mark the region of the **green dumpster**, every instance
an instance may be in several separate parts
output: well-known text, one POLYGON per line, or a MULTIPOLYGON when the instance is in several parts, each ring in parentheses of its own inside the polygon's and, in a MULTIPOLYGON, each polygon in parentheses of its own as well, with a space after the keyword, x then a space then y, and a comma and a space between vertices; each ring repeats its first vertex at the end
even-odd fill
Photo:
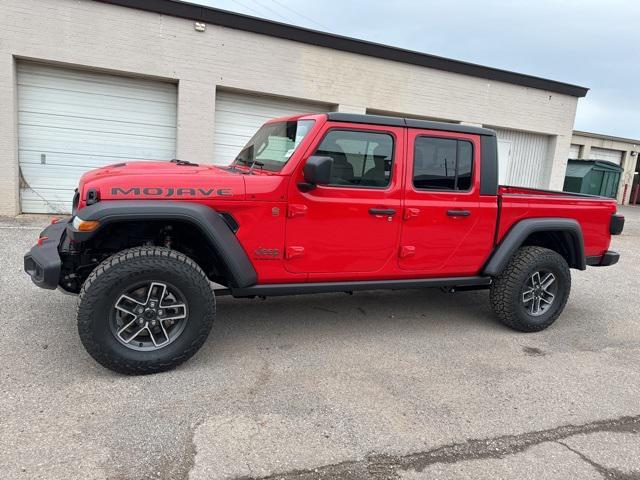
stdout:
POLYGON ((568 160, 563 190, 567 192, 581 193, 604 196, 612 198, 616 197, 622 169, 619 165, 611 162, 596 160, 568 160))

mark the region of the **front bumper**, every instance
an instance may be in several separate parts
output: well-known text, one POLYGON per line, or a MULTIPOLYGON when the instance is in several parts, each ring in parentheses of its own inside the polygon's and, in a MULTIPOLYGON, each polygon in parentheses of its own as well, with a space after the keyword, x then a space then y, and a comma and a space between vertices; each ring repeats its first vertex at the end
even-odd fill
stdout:
POLYGON ((59 283, 62 262, 61 261, 58 248, 63 238, 68 222, 66 221, 59 221, 50 225, 40 233, 40 239, 47 237, 43 240, 39 240, 39 244, 34 246, 24 257, 24 270, 38 287, 48 289, 56 289, 59 283))
POLYGON ((592 266, 609 266, 617 264, 620 256, 618 252, 613 251, 609 250, 600 256, 593 256, 587 257, 587 265, 592 266))

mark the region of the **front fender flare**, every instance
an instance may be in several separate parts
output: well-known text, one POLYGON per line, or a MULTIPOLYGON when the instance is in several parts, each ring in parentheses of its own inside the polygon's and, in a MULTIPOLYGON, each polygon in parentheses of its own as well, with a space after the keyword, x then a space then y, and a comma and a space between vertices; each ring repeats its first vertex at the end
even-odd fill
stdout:
POLYGON ((565 233, 567 240, 566 246, 570 257, 568 262, 570 267, 582 270, 586 270, 586 259, 584 251, 584 243, 582 231, 579 223, 575 219, 561 218, 533 218, 522 220, 513 225, 496 248, 484 267, 482 273, 491 276, 495 276, 501 273, 517 249, 521 247, 531 234, 539 232, 554 232, 565 233))
POLYGON ((202 233, 209 243, 212 249, 219 255, 220 259, 230 276, 231 286, 238 288, 245 288, 257 284, 257 275, 253 266, 237 238, 226 223, 214 209, 201 204, 189 202, 142 200, 119 200, 117 201, 102 201, 86 207, 78 212, 78 216, 84 220, 96 220, 100 222, 100 226, 95 232, 82 232, 75 230, 70 223, 67 232, 71 239, 77 242, 82 242, 88 240, 95 235, 99 235, 100 230, 107 225, 123 221, 142 220, 170 220, 181 221, 192 225, 202 233))

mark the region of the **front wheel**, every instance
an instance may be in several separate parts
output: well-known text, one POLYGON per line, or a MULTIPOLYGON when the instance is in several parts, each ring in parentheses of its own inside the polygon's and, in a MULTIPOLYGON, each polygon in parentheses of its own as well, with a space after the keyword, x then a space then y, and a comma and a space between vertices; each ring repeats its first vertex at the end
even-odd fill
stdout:
POLYGON ((102 365, 119 373, 132 374, 149 374, 171 369, 188 359, 202 346, 210 331, 215 314, 215 296, 206 275, 194 261, 180 253, 169 249, 156 247, 140 247, 123 251, 107 259, 94 270, 83 285, 78 302, 78 328, 81 340, 89 354, 102 365))
POLYGON ((565 259, 558 253, 549 249, 533 246, 520 247, 500 274, 494 278, 490 291, 491 306, 501 322, 514 329, 525 332, 533 332, 543 330, 552 324, 562 312, 566 304, 571 289, 571 277, 569 267, 565 259))

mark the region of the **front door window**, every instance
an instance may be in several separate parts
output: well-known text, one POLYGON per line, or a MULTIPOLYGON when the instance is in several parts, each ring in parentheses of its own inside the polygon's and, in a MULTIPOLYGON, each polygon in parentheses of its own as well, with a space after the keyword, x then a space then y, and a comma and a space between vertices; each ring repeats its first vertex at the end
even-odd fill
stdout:
POLYGON ((330 156, 333 160, 330 186, 368 187, 373 188, 385 188, 390 184, 393 155, 393 137, 385 133, 345 130, 331 130, 326 134, 314 155, 321 156, 330 156))

